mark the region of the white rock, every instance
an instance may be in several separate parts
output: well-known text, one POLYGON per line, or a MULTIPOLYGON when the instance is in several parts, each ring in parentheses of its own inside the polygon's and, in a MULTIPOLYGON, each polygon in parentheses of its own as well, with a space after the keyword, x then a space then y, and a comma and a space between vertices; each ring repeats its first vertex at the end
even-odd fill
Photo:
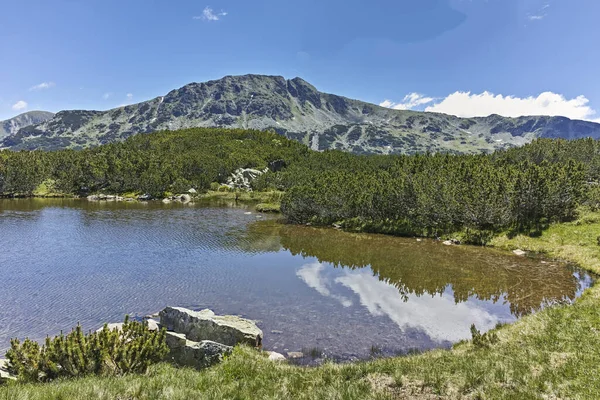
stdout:
POLYGON ((192 188, 188 190, 188 193, 192 194, 196 194, 197 192, 197 190, 193 188, 192 188))
POLYGON ((16 380, 16 377, 9 373, 7 369, 8 365, 8 360, 0 359, 0 384, 4 383, 10 380, 16 380))
POLYGON ((287 354, 289 358, 294 359, 303 358, 304 356, 305 355, 301 352, 288 352, 287 354))
POLYGON ((285 356, 279 353, 271 351, 269 351, 267 352, 268 356, 268 359, 271 361, 286 361, 286 360, 285 356))
POLYGON ((209 367, 221 361, 224 355, 230 354, 233 348, 216 342, 206 340, 199 342, 188 340, 185 334, 181 334, 173 332, 167 332, 166 341, 169 351, 166 359, 175 363, 180 366, 184 366, 193 367, 199 369, 209 367))
POLYGON ((528 253, 522 250, 518 249, 516 250, 514 250, 513 253, 518 256, 524 256, 528 253))
POLYGON ((160 325, 156 320, 152 319, 148 319, 147 321, 148 325, 148 330, 152 331, 156 331, 160 330, 160 325))
POLYGON ((444 241, 443 244, 447 246, 451 246, 455 244, 452 241, 448 240, 446 241, 444 241))
POLYGON ((168 329, 167 330, 185 334, 189 340, 199 342, 205 340, 214 341, 229 346, 234 346, 238 344, 246 344, 256 347, 260 347, 262 343, 263 333, 253 321, 235 316, 217 316, 210 310, 204 310, 197 312, 184 308, 170 307, 166 307, 160 314, 160 324, 168 329))

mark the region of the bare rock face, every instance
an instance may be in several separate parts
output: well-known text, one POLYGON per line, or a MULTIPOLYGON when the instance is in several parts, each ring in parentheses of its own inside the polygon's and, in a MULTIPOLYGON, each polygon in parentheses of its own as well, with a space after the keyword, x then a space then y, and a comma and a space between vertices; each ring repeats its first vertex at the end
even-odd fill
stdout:
POLYGON ((205 340, 198 342, 187 340, 186 335, 173 332, 167 332, 166 341, 170 351, 167 357, 167 361, 171 361, 178 365, 200 369, 209 367, 218 363, 222 360, 223 356, 231 353, 234 347, 211 341, 205 340))
POLYGON ((212 341, 223 344, 227 346, 234 346, 238 344, 246 344, 255 347, 259 347, 262 345, 263 333, 253 321, 235 316, 218 316, 210 310, 204 310, 197 312, 184 308, 170 307, 166 307, 160 314, 160 324, 170 331, 186 335, 187 339, 196 342, 207 341, 212 341))

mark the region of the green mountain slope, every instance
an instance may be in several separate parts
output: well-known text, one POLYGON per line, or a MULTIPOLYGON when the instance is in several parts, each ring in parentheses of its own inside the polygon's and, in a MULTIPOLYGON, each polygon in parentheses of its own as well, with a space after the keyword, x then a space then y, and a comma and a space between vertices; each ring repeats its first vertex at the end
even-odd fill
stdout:
POLYGON ((321 92, 301 78, 288 80, 277 76, 247 75, 225 77, 219 80, 190 84, 152 100, 107 111, 62 111, 49 120, 36 125, 23 128, 0 142, 0 148, 34 149, 82 148, 122 140, 134 134, 195 127, 217 127, 271 130, 304 143, 316 150, 337 149, 359 153, 413 153, 426 151, 468 153, 491 151, 496 149, 522 145, 538 137, 575 139, 589 136, 600 139, 600 124, 559 117, 531 117, 507 118, 495 115, 483 118, 462 118, 441 114, 387 109, 373 104, 321 92))

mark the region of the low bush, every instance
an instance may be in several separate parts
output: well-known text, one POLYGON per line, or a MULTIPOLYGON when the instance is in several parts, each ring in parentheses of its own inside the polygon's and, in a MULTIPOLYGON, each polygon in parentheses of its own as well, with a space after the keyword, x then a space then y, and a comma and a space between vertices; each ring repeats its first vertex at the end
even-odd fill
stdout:
POLYGON ((148 330, 147 323, 135 322, 126 317, 122 328, 110 330, 106 324, 100 331, 84 334, 80 324, 66 336, 62 334, 53 338, 46 338, 45 344, 41 346, 36 342, 26 338, 22 343, 17 339, 11 340, 11 347, 6 356, 9 361, 8 370, 18 376, 19 380, 30 382, 47 382, 60 378, 79 377, 87 375, 121 375, 129 373, 145 373, 150 365, 162 361, 168 352, 165 330, 155 331, 148 330))

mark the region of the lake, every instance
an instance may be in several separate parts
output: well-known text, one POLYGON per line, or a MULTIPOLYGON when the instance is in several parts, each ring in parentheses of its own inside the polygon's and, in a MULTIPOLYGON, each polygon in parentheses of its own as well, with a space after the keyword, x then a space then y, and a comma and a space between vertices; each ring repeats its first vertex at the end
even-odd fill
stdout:
POLYGON ((351 360, 443 347, 469 337, 471 324, 484 331, 554 304, 571 302, 593 283, 591 276, 563 264, 536 258, 519 257, 502 251, 466 246, 445 246, 438 241, 400 238, 281 224, 275 216, 256 214, 251 206, 220 204, 186 204, 91 202, 85 200, 0 199, 0 287, 0 356, 6 351, 12 337, 37 339, 67 331, 80 322, 85 330, 97 329, 105 322, 120 322, 126 314, 139 317, 156 312, 168 305, 196 309, 209 308, 220 314, 233 314, 256 320, 264 333, 264 348, 284 353, 290 351, 316 352, 336 360, 351 360))

